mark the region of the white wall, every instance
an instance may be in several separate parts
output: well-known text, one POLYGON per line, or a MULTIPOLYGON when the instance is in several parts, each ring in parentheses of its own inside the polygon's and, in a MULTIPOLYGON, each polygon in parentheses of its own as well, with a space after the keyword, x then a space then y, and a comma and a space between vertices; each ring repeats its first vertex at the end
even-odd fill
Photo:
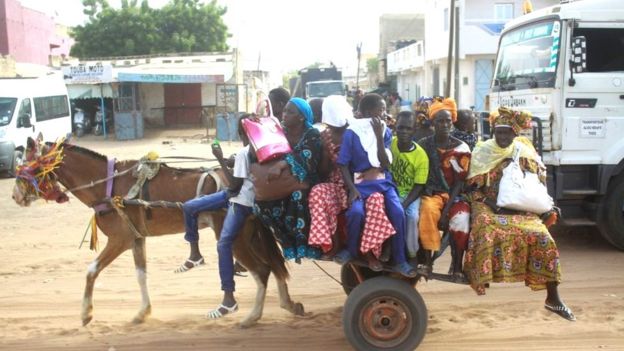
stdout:
POLYGON ((138 84, 140 97, 140 102, 141 112, 144 119, 148 120, 149 124, 158 125, 164 125, 164 109, 161 108, 165 106, 164 97, 164 84, 153 84, 141 83, 143 84, 138 84))
POLYGON ((202 83, 201 88, 201 101, 202 105, 216 105, 216 84, 214 83, 202 83))

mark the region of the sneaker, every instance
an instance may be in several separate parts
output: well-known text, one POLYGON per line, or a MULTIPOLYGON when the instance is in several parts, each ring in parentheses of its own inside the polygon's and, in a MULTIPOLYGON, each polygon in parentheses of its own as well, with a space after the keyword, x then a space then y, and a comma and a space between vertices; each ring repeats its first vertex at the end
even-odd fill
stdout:
POLYGON ((409 263, 405 262, 393 266, 393 270, 396 272, 406 277, 412 278, 417 276, 417 272, 416 271, 409 263))

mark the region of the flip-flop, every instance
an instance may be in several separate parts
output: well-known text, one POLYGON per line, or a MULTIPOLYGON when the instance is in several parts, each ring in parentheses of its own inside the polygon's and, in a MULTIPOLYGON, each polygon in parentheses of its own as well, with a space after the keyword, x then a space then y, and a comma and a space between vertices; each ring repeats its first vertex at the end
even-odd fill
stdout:
POLYGON ((188 259, 176 269, 175 268, 174 273, 183 273, 188 271, 191 269, 205 264, 204 258, 202 257, 196 261, 194 261, 190 259, 188 259), (187 267, 186 263, 190 264, 190 267, 187 267))
POLYGON ((207 319, 217 319, 221 318, 225 315, 231 314, 236 312, 238 309, 238 305, 236 302, 233 306, 229 307, 222 304, 221 304, 215 309, 207 313, 206 316, 207 319), (224 310, 228 312, 223 313, 219 310, 224 310))
POLYGON ((576 318, 572 312, 570 308, 563 304, 564 305, 550 305, 547 303, 545 303, 544 307, 548 310, 558 315, 567 320, 572 321, 576 321, 576 318))

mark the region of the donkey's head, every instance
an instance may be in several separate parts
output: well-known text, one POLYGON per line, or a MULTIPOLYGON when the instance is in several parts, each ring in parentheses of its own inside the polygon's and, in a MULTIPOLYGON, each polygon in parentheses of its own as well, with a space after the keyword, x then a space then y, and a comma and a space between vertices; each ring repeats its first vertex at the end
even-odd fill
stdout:
POLYGON ((16 181, 13 190, 13 198, 16 203, 21 206, 29 206, 35 200, 41 198, 47 200, 53 200, 59 203, 68 201, 68 197, 61 189, 54 171, 61 165, 63 157, 63 139, 53 144, 46 144, 42 142, 41 137, 36 140, 29 137, 27 141, 27 147, 24 153, 23 163, 16 168, 16 181))

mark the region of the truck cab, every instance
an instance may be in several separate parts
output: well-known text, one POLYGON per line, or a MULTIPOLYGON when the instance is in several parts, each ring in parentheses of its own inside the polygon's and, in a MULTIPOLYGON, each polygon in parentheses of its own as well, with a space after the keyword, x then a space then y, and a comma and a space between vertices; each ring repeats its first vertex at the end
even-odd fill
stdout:
POLYGON ((503 106, 531 112, 537 119, 534 128, 541 128, 538 133, 532 133, 531 137, 541 134, 541 140, 533 140, 541 144, 543 160, 548 169, 548 188, 557 205, 562 209, 562 223, 569 225, 595 225, 606 239, 615 246, 624 250, 624 4, 622 0, 594 0, 575 2, 553 6, 528 14, 509 22, 501 34, 494 75, 489 96, 491 110, 503 106))

